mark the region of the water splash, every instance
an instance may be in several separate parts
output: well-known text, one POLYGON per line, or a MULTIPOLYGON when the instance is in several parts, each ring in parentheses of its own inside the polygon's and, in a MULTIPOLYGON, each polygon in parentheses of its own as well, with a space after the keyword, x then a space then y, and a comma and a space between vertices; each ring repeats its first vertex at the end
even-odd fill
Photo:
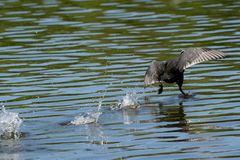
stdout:
POLYGON ((19 115, 18 117, 18 113, 10 112, 6 111, 6 110, 4 106, 2 106, 2 108, 0 112, 0 137, 6 139, 15 138, 13 139, 18 139, 20 136, 20 127, 22 123, 22 119, 20 119, 19 115))
POLYGON ((102 100, 100 100, 98 106, 98 111, 100 111, 102 107, 102 100))
POLYGON ((98 120, 100 115, 102 114, 102 112, 97 111, 93 112, 81 113, 75 117, 73 121, 70 122, 70 124, 76 125, 80 125, 92 123, 97 123, 98 120))
POLYGON ((81 113, 75 117, 73 121, 70 122, 70 124, 76 125, 80 125, 92 123, 97 123, 99 118, 102 113, 103 112, 100 112, 102 105, 102 101, 100 100, 99 102, 97 111, 94 111, 85 113, 81 113))
POLYGON ((135 92, 130 92, 128 93, 124 96, 122 100, 118 105, 118 106, 121 110, 123 108, 128 108, 135 109, 140 107, 140 105, 137 99, 137 96, 135 92))

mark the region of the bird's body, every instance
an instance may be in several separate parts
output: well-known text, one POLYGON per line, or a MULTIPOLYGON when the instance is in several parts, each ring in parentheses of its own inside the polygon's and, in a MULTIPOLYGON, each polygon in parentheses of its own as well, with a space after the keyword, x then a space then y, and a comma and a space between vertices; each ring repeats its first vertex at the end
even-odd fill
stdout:
POLYGON ((162 77, 161 80, 166 82, 169 83, 173 83, 175 82, 181 77, 182 73, 182 72, 177 69, 176 66, 179 60, 179 58, 173 58, 175 59, 171 59, 166 62, 165 63, 164 72, 162 77))
MULTIPOLYGON (((182 91, 182 86, 184 78, 184 73, 185 69, 195 64, 209 60, 219 59, 224 57, 225 56, 222 52, 215 50, 207 48, 190 48, 183 51, 182 51, 180 56, 172 59, 166 60, 168 61, 162 62, 152 61, 146 72, 144 80, 145 86, 159 82, 174 83, 178 84, 179 88, 179 89, 183 95, 187 95, 182 91)), ((162 92, 163 88, 162 84, 160 84, 159 94, 162 92)))

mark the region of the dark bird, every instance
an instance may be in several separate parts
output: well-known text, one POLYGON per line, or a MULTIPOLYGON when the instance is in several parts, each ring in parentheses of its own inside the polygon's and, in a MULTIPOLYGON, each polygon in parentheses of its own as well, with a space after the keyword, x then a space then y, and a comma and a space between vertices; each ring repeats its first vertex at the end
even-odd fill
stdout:
MULTIPOLYGON (((176 82, 177 86, 178 85, 179 89, 184 96, 188 94, 183 92, 182 87, 182 86, 184 79, 184 73, 185 69, 191 67, 192 65, 200 63, 205 61, 219 59, 224 58, 225 56, 223 52, 207 48, 189 48, 184 50, 183 50, 180 55, 181 56, 171 59, 170 59, 164 62, 158 62, 154 60, 152 61, 145 74, 144 82, 145 86, 153 84, 157 82, 161 82, 163 81, 167 83, 172 83, 176 82)), ((163 87, 162 83, 160 83, 158 93, 161 94, 163 89, 163 87)))

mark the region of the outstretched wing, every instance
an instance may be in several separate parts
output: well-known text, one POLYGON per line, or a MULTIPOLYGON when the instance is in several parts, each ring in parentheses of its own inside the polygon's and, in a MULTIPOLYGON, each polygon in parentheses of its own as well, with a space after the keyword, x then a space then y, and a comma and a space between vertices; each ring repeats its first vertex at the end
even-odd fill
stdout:
POLYGON ((145 74, 144 81, 145 86, 153 84, 160 81, 160 78, 161 76, 164 72, 165 62, 158 62, 154 60, 155 61, 152 61, 145 74))
POLYGON ((178 67, 178 68, 180 71, 184 71, 185 69, 190 67, 195 64, 210 60, 221 59, 219 58, 224 58, 225 56, 223 52, 207 48, 191 48, 183 50, 179 58, 178 67))

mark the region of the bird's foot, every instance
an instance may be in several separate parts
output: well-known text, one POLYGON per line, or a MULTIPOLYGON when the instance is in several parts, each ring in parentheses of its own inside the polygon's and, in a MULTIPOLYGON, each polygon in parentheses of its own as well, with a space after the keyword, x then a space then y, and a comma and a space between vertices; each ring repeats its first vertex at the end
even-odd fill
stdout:
POLYGON ((187 93, 181 94, 180 93, 179 98, 189 99, 187 98, 193 98, 194 96, 195 95, 189 92, 187 93))

